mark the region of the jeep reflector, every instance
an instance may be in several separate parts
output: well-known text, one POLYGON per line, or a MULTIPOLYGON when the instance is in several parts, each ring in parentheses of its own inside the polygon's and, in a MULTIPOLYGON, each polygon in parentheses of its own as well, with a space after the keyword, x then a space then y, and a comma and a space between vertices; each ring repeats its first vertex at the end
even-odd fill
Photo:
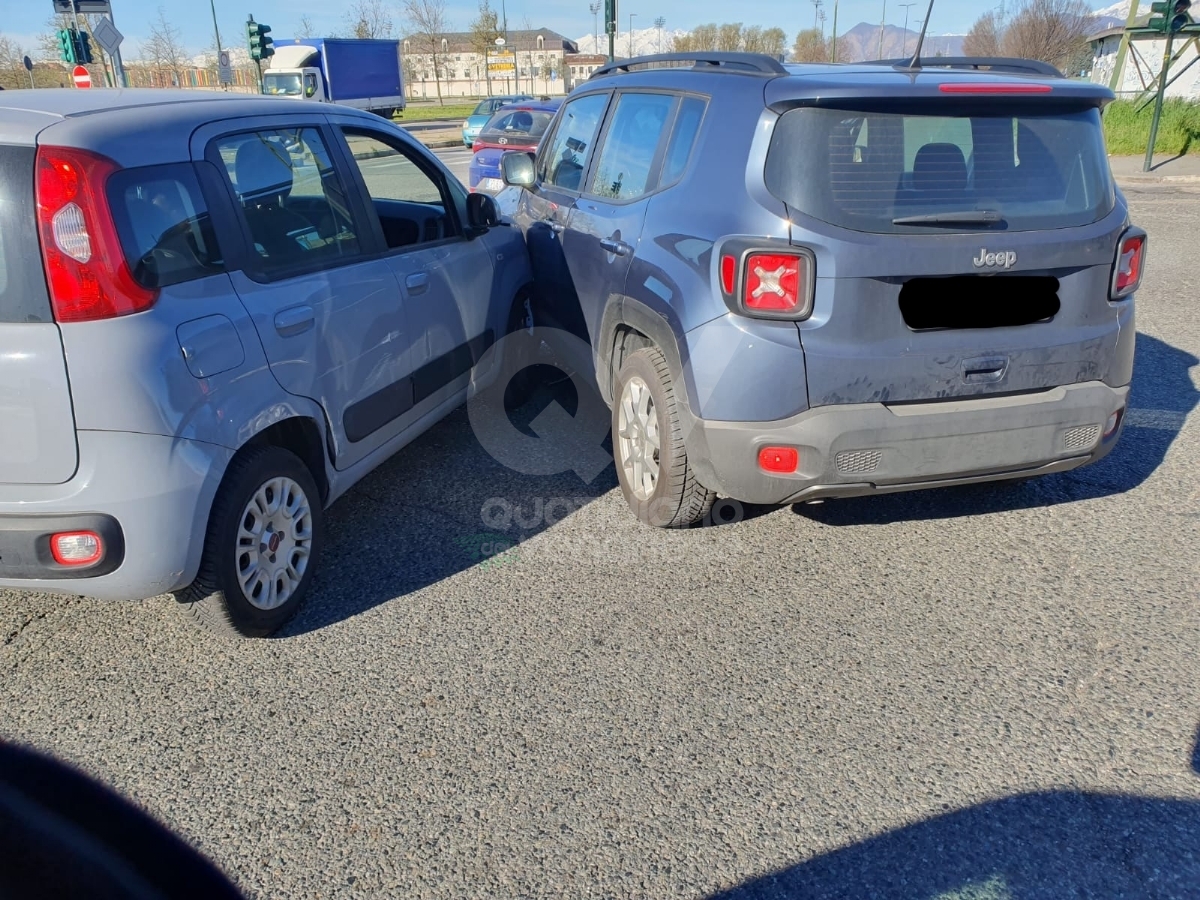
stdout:
POLYGON ((799 454, 797 449, 792 447, 781 447, 767 446, 760 449, 758 455, 758 464, 763 471, 775 474, 791 474, 797 470, 799 463, 799 454))
POLYGON ((44 146, 38 149, 36 167, 36 198, 43 259, 53 313, 58 323, 103 319, 138 312, 153 306, 159 292, 144 288, 135 281, 125 261, 104 188, 107 178, 119 168, 111 159, 78 149, 44 146))
POLYGON ((1130 229, 1124 233, 1118 243, 1117 256, 1115 263, 1111 294, 1112 300, 1121 299, 1135 292, 1140 284, 1143 268, 1146 239, 1146 234, 1138 229, 1130 229))

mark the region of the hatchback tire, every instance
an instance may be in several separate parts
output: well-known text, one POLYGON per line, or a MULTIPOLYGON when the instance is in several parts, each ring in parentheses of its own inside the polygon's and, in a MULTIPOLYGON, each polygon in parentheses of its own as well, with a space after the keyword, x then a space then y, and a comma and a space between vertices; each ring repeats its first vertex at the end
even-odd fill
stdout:
POLYGON ((265 637, 280 629, 298 610, 309 587, 323 540, 323 512, 315 480, 306 465, 293 453, 273 445, 246 450, 232 461, 212 507, 200 569, 194 583, 175 595, 193 619, 214 632, 230 636, 265 637))
POLYGON ((646 524, 662 528, 686 528, 700 522, 709 514, 717 495, 700 483, 689 464, 669 367, 661 351, 652 347, 636 351, 623 364, 618 374, 612 413, 612 441, 619 483, 626 501, 637 518, 646 524))

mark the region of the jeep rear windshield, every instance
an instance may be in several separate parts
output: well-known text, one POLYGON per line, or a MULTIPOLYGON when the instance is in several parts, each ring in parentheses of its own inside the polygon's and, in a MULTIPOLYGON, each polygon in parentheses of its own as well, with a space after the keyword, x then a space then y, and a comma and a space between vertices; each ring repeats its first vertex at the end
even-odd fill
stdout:
POLYGON ((766 164, 766 186, 793 210, 843 228, 872 233, 936 233, 940 231, 1037 230, 1076 227, 1096 222, 1110 212, 1116 202, 1097 109, 1043 112, 991 106, 985 113, 947 114, 943 109, 899 108, 893 103, 886 112, 802 107, 786 112, 777 123, 766 164))

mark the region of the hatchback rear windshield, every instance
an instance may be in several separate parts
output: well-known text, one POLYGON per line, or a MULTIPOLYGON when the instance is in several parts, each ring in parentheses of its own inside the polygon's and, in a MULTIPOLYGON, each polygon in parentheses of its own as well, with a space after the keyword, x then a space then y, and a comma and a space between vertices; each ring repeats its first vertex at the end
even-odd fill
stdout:
POLYGON ((891 107, 886 113, 802 107, 785 113, 777 124, 766 164, 767 188, 796 211, 841 227, 871 233, 908 233, 947 230, 1039 230, 1081 226, 1095 222, 1111 211, 1115 201, 1098 110, 1030 113, 993 108, 982 114, 949 115, 918 110, 903 112, 891 107))
POLYGON ((486 136, 530 139, 535 141, 543 135, 553 118, 553 113, 540 111, 520 110, 499 113, 488 122, 481 134, 481 138, 486 136))
POLYGON ((52 320, 42 263, 38 234, 34 188, 35 151, 33 147, 0 145, 0 322, 48 322, 52 320))

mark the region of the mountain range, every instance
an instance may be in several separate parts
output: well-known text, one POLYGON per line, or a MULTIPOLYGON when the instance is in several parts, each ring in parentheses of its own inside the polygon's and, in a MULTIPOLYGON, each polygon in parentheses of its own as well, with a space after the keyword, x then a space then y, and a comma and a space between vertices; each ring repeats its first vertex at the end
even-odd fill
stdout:
MULTIPOLYGON (((849 62, 880 58, 900 58, 914 51, 919 34, 916 30, 889 25, 883 29, 882 54, 880 53, 880 25, 862 22, 841 33, 841 60, 849 62)), ((631 47, 629 31, 618 32, 615 42, 616 55, 621 57, 646 55, 671 51, 674 37, 686 35, 685 29, 633 29, 631 47)), ((965 34, 927 34, 922 53, 926 56, 961 56, 965 34)), ((1125 26, 1133 0, 1121 0, 1094 12, 1094 31, 1125 26)), ((580 53, 607 55, 608 45, 606 36, 586 35, 576 40, 580 53)), ((1149 12, 1150 0, 1140 0, 1140 12, 1149 12)), ((789 31, 789 49, 795 34, 789 31)))

